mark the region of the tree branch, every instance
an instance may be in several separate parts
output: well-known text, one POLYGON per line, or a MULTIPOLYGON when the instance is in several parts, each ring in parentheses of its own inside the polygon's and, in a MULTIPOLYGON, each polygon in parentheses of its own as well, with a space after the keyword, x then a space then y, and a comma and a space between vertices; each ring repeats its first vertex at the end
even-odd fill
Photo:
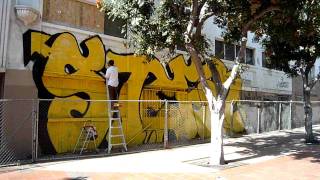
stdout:
POLYGON ((205 3, 201 4, 202 5, 198 8, 202 7, 201 8, 200 10, 199 21, 196 28, 196 36, 197 36, 201 35, 201 31, 205 21, 209 18, 213 16, 214 14, 214 12, 210 12, 206 13, 207 9, 208 10, 209 6, 206 1, 205 3))
POLYGON ((246 25, 242 28, 242 32, 246 31, 244 32, 246 32, 250 30, 250 26, 259 19, 263 17, 266 13, 278 10, 280 10, 280 8, 281 7, 272 5, 267 8, 255 14, 254 14, 252 19, 246 23, 246 25))
POLYGON ((271 12, 276 10, 280 10, 281 9, 277 6, 269 6, 269 7, 255 14, 252 19, 251 19, 245 24, 241 30, 242 35, 241 44, 240 50, 238 55, 236 59, 235 57, 235 64, 232 69, 231 73, 227 80, 223 83, 223 90, 221 95, 223 100, 224 99, 225 99, 229 91, 229 88, 236 78, 241 67, 241 63, 240 65, 241 59, 243 59, 244 58, 247 40, 247 34, 250 29, 251 25, 258 20, 263 17, 266 13, 271 12))
POLYGON ((238 74, 239 68, 240 70, 241 64, 238 62, 236 62, 232 69, 232 70, 229 77, 228 78, 223 84, 223 90, 221 94, 221 98, 224 100, 225 100, 228 94, 230 87, 236 78, 238 74))
POLYGON ((208 13, 204 15, 200 18, 199 22, 196 28, 196 34, 197 36, 201 35, 201 31, 205 21, 209 18, 213 16, 215 14, 212 12, 210 13, 208 13))
POLYGON ((308 82, 308 73, 307 75, 303 67, 301 66, 299 71, 300 71, 303 83, 303 91, 307 91, 308 90, 309 92, 310 88, 308 82))
POLYGON ((200 82, 204 88, 205 94, 206 92, 206 98, 210 97, 213 99, 207 99, 209 104, 209 106, 213 107, 212 105, 216 103, 216 100, 213 95, 212 91, 209 86, 207 82, 206 83, 206 78, 199 54, 195 48, 194 47, 192 43, 187 43, 186 46, 187 49, 190 54, 192 62, 193 62, 195 66, 200 79, 200 82))
POLYGON ((190 54, 192 62, 196 65, 195 66, 200 78, 200 82, 205 86, 209 87, 209 86, 206 81, 206 77, 204 71, 199 54, 195 48, 194 47, 192 43, 187 43, 186 46, 187 49, 190 54))
POLYGON ((212 61, 208 61, 207 63, 211 72, 212 76, 211 74, 215 87, 215 88, 217 92, 217 94, 220 94, 222 89, 222 84, 220 75, 215 65, 212 61))
POLYGON ((185 43, 187 43, 191 42, 193 31, 194 26, 195 26, 198 15, 198 0, 193 0, 192 3, 192 8, 190 20, 188 24, 186 32, 184 33, 185 39, 185 43))

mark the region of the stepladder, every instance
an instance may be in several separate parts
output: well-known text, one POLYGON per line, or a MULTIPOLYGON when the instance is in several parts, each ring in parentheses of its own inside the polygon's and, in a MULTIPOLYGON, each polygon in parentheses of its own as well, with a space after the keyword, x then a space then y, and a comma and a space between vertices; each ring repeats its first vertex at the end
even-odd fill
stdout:
POLYGON ((79 152, 80 156, 84 151, 87 151, 90 143, 93 145, 93 148, 91 148, 97 152, 98 152, 96 141, 98 134, 96 128, 92 122, 90 121, 86 121, 82 127, 76 144, 74 148, 73 153, 79 152))
POLYGON ((108 146, 107 151, 109 155, 111 153, 111 149, 116 146, 121 147, 121 145, 126 152, 127 150, 127 145, 126 143, 122 125, 121 118, 121 114, 119 109, 111 109, 110 107, 109 111, 108 116, 109 114, 109 122, 108 141, 108 146))

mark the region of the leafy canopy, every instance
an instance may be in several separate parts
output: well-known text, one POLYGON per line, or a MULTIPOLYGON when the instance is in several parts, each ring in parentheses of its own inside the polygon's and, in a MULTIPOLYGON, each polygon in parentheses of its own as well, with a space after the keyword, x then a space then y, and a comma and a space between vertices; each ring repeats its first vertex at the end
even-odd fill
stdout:
POLYGON ((288 10, 275 13, 264 21, 264 26, 266 37, 263 41, 266 48, 270 67, 273 68, 277 67, 291 75, 297 75, 301 74, 308 75, 316 60, 320 55, 320 0, 305 0, 303 1, 295 1, 295 6, 288 4, 288 10))
POLYGON ((241 38, 247 36, 247 32, 250 31, 257 33, 257 37, 262 37, 268 27, 266 24, 270 23, 273 17, 269 15, 275 10, 283 10, 291 12, 296 10, 298 0, 206 0, 102 0, 99 4, 101 10, 106 12, 111 18, 120 18, 125 19, 127 23, 124 28, 128 33, 128 38, 129 47, 132 47, 135 53, 147 55, 149 57, 153 57, 155 53, 167 49, 173 54, 177 46, 184 47, 188 41, 191 41, 198 54, 203 57, 210 54, 210 40, 208 40, 202 30, 205 20, 212 17, 214 23, 224 29, 224 37, 227 42, 236 43, 240 43, 241 38), (190 23, 193 22, 192 27, 192 38, 188 39, 186 37, 190 23), (195 10, 195 4, 199 8, 195 10), (269 19, 269 22, 262 19, 269 19))
MULTIPOLYGON (((187 9, 191 7, 191 4, 189 0, 166 0, 156 4, 151 0, 105 0, 102 4, 102 8, 109 16, 125 19, 127 22, 126 26, 128 33, 129 45, 133 47, 137 54, 145 54, 152 57, 155 53, 164 49, 169 49, 171 53, 176 47, 176 45, 183 46, 184 44, 184 33, 187 27, 188 22, 190 19, 190 11, 187 9)), ((203 51, 205 47, 201 42, 198 48, 203 51)))

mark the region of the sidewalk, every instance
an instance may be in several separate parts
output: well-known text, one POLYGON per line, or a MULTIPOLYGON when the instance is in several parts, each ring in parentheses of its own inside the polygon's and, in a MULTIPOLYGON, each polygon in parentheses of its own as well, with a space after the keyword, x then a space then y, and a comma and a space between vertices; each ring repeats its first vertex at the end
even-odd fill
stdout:
MULTIPOLYGON (((74 160, 35 164, 10 168, 10 171, 5 171, 0 169, 0 179, 63 179, 67 180, 76 179, 82 180, 89 179, 182 179, 188 180, 193 179, 278 179, 320 179, 320 145, 307 145, 303 143, 304 136, 304 132, 302 128, 289 131, 284 131, 250 135, 239 138, 231 138, 225 140, 225 158, 228 164, 222 167, 211 167, 207 164, 208 160, 209 144, 196 145, 171 149, 130 154, 108 157, 79 160, 74 160)), ((314 126, 315 135, 320 136, 320 126, 314 126)))

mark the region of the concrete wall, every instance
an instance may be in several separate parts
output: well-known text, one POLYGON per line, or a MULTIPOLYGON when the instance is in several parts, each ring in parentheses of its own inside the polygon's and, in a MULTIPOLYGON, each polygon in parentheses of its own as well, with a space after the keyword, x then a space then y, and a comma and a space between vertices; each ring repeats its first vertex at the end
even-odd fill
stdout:
POLYGON ((31 159, 32 149, 32 127, 34 118, 32 113, 34 108, 36 108, 36 104, 31 100, 14 100, 17 99, 37 99, 37 89, 34 84, 32 76, 31 71, 25 70, 19 70, 7 69, 6 72, 4 90, 4 98, 10 100, 1 102, 1 107, 4 113, 1 117, 3 123, 3 127, 6 134, 5 142, 8 142, 7 146, 14 154, 16 158, 27 159, 31 159))

